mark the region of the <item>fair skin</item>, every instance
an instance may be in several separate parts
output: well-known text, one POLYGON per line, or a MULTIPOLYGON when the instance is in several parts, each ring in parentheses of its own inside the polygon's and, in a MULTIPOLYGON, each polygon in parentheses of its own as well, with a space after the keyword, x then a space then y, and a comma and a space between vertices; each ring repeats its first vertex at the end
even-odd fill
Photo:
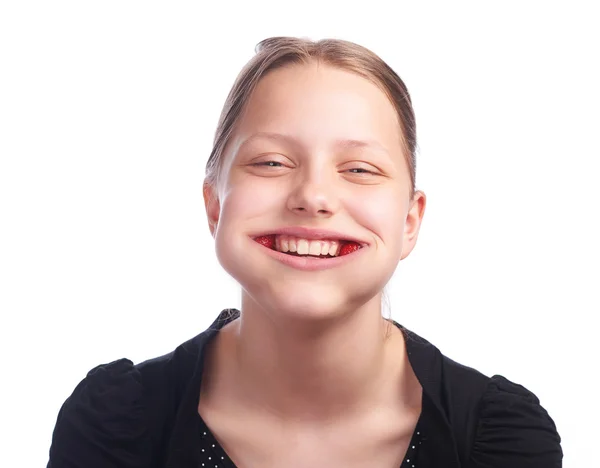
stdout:
POLYGON ((321 64, 287 66, 269 73, 258 84, 226 149, 220 186, 205 185, 206 210, 220 263, 242 286, 242 316, 224 327, 210 345, 203 376, 199 412, 235 463, 242 467, 299 466, 400 466, 420 412, 422 390, 408 362, 402 334, 381 317, 381 292, 398 265, 414 249, 425 208, 425 195, 419 191, 410 198, 410 182, 397 115, 386 95, 371 82, 355 74, 321 64), (369 244, 357 259, 335 268, 321 271, 300 271, 269 257, 253 239, 251 234, 285 226, 333 229, 359 238, 369 244), (340 140, 361 140, 369 145, 339 144, 340 140))

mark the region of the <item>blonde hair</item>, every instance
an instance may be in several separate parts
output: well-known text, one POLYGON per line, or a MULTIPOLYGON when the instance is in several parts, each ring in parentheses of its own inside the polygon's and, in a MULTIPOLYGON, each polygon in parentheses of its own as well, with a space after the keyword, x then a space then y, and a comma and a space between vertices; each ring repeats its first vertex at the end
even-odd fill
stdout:
POLYGON ((217 127, 212 151, 206 165, 206 184, 217 185, 220 180, 225 149, 241 115, 259 81, 269 72, 287 65, 318 62, 360 75, 374 83, 388 96, 396 111, 401 131, 405 157, 410 177, 410 198, 414 198, 415 190, 416 160, 416 127, 414 113, 410 96, 404 82, 381 58, 367 48, 348 41, 333 39, 314 41, 308 39, 291 37, 270 37, 258 43, 255 50, 256 54, 244 67, 238 76, 225 102, 217 127))

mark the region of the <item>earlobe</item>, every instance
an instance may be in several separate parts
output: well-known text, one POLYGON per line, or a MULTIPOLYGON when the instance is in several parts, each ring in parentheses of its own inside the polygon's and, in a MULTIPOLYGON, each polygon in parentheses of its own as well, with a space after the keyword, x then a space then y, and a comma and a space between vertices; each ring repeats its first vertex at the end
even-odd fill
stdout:
POLYGON ((214 238, 216 228, 218 221, 220 211, 220 207, 219 200, 213 185, 205 181, 203 185, 203 194, 205 206, 206 213, 209 224, 209 230, 214 238))

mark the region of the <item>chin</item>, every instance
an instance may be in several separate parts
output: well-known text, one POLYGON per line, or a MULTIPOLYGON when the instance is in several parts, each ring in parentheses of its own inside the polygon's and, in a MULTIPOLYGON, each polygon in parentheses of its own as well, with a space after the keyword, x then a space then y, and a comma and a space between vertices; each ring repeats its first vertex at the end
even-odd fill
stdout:
POLYGON ((318 323, 338 319, 372 300, 380 289, 372 274, 364 271, 360 274, 345 272, 333 275, 331 271, 315 272, 300 272, 279 264, 264 255, 257 249, 248 249, 243 243, 231 242, 221 242, 217 239, 217 255, 219 262, 228 274, 239 283, 248 299, 247 307, 272 315, 274 319, 278 318, 318 323))
POLYGON ((294 322, 298 325, 323 325, 331 321, 339 320, 356 309, 358 303, 363 302, 351 293, 352 289, 341 285, 326 285, 313 282, 308 283, 279 281, 272 284, 263 283, 259 285, 255 284, 249 284, 244 287, 245 292, 250 298, 251 303, 255 303, 258 310, 270 315, 271 319, 284 321, 294 322))
POLYGON ((287 318, 295 320, 312 321, 325 321, 338 318, 349 310, 348 302, 344 298, 328 296, 321 294, 321 291, 315 291, 309 292, 298 290, 296 294, 286 295, 277 294, 268 296, 269 308, 279 315, 282 318, 287 318))

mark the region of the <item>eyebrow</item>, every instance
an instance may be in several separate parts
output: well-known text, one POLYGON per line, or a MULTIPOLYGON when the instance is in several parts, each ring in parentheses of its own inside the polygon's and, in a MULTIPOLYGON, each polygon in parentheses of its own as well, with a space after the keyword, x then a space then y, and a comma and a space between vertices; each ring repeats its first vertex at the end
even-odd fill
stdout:
MULTIPOLYGON (((363 148, 376 150, 389 155, 389 151, 381 144, 375 140, 371 139, 364 140, 350 139, 338 139, 334 141, 334 146, 342 149, 363 148)), ((244 146, 258 139, 264 139, 283 142, 296 147, 301 147, 302 145, 298 140, 291 136, 273 132, 257 132, 244 140, 238 147, 238 151, 244 146)))

